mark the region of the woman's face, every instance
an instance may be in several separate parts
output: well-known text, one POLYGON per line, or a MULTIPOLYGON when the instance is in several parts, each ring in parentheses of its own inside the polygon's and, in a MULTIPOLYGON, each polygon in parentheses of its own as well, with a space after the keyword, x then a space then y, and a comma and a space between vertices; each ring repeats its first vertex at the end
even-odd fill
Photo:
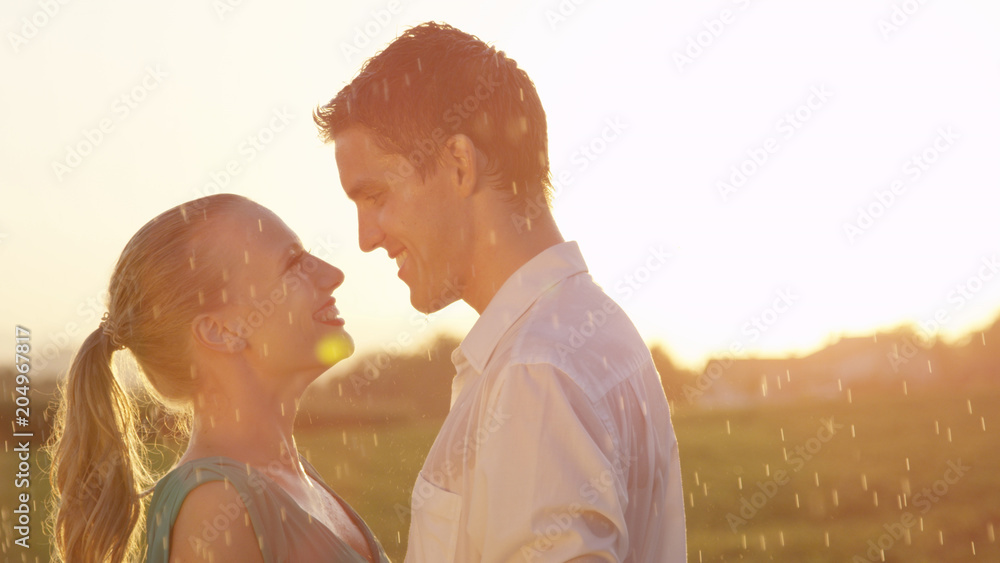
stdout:
POLYGON ((342 271, 306 252, 297 236, 274 214, 265 208, 248 204, 231 213, 212 233, 225 256, 227 286, 224 310, 225 324, 230 338, 250 362, 259 367, 262 373, 290 374, 301 373, 315 377, 337 362, 351 355, 354 349, 353 341, 344 328, 345 321, 340 317, 331 294, 345 279, 342 271))

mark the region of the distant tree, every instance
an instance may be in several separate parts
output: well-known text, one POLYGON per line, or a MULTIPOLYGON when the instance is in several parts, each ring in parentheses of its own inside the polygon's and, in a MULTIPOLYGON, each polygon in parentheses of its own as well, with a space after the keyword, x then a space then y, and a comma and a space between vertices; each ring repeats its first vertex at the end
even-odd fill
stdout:
POLYGON ((657 344, 652 346, 651 353, 654 364, 659 374, 668 401, 672 404, 684 398, 684 393, 683 389, 685 385, 689 385, 694 383, 696 376, 693 372, 676 367, 665 350, 661 345, 657 344))

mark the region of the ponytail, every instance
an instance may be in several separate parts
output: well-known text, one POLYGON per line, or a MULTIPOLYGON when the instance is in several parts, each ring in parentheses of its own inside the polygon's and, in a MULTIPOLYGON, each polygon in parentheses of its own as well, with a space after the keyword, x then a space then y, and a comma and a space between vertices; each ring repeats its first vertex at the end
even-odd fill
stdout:
POLYGON ((152 484, 144 450, 136 425, 140 413, 115 378, 111 368, 112 354, 122 347, 102 325, 86 339, 72 362, 67 378, 61 388, 61 401, 55 424, 51 478, 56 506, 52 523, 58 559, 69 563, 110 562, 117 563, 134 559, 138 548, 138 535, 134 533, 144 520, 144 509, 141 491, 152 484))
POLYGON ((197 313, 223 305, 226 285, 225 265, 213 257, 214 225, 234 210, 257 203, 233 194, 215 194, 170 209, 145 224, 124 247, 112 274, 108 289, 108 311, 99 328, 87 337, 74 359, 61 390, 60 406, 55 420, 51 473, 54 502, 51 526, 58 558, 69 563, 120 562, 139 559, 137 551, 145 518, 143 492, 153 485, 146 452, 137 428, 140 412, 112 374, 111 361, 114 352, 126 347, 142 371, 142 385, 155 403, 182 414, 189 408, 197 385, 192 371, 190 326, 197 313))

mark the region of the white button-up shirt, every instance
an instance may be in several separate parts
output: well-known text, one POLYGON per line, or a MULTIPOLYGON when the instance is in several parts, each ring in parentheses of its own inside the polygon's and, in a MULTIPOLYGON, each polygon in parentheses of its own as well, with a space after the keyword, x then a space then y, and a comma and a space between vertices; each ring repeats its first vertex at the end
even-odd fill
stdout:
POLYGON ((451 409, 419 475, 412 494, 407 563, 495 563, 515 561, 561 562, 589 554, 608 561, 637 563, 686 561, 684 510, 678 449, 664 392, 647 347, 624 312, 592 280, 575 241, 549 247, 520 268, 502 286, 452 357, 458 373, 453 380, 451 409))

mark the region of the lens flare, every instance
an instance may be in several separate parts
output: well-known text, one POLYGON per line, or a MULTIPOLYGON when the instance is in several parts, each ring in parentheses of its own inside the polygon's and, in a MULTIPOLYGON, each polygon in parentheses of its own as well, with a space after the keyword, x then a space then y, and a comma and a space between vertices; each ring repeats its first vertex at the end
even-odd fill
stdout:
POLYGON ((337 335, 327 335, 319 341, 316 346, 315 352, 317 359, 326 365, 331 366, 348 357, 354 352, 354 345, 352 339, 348 336, 343 334, 337 335))

